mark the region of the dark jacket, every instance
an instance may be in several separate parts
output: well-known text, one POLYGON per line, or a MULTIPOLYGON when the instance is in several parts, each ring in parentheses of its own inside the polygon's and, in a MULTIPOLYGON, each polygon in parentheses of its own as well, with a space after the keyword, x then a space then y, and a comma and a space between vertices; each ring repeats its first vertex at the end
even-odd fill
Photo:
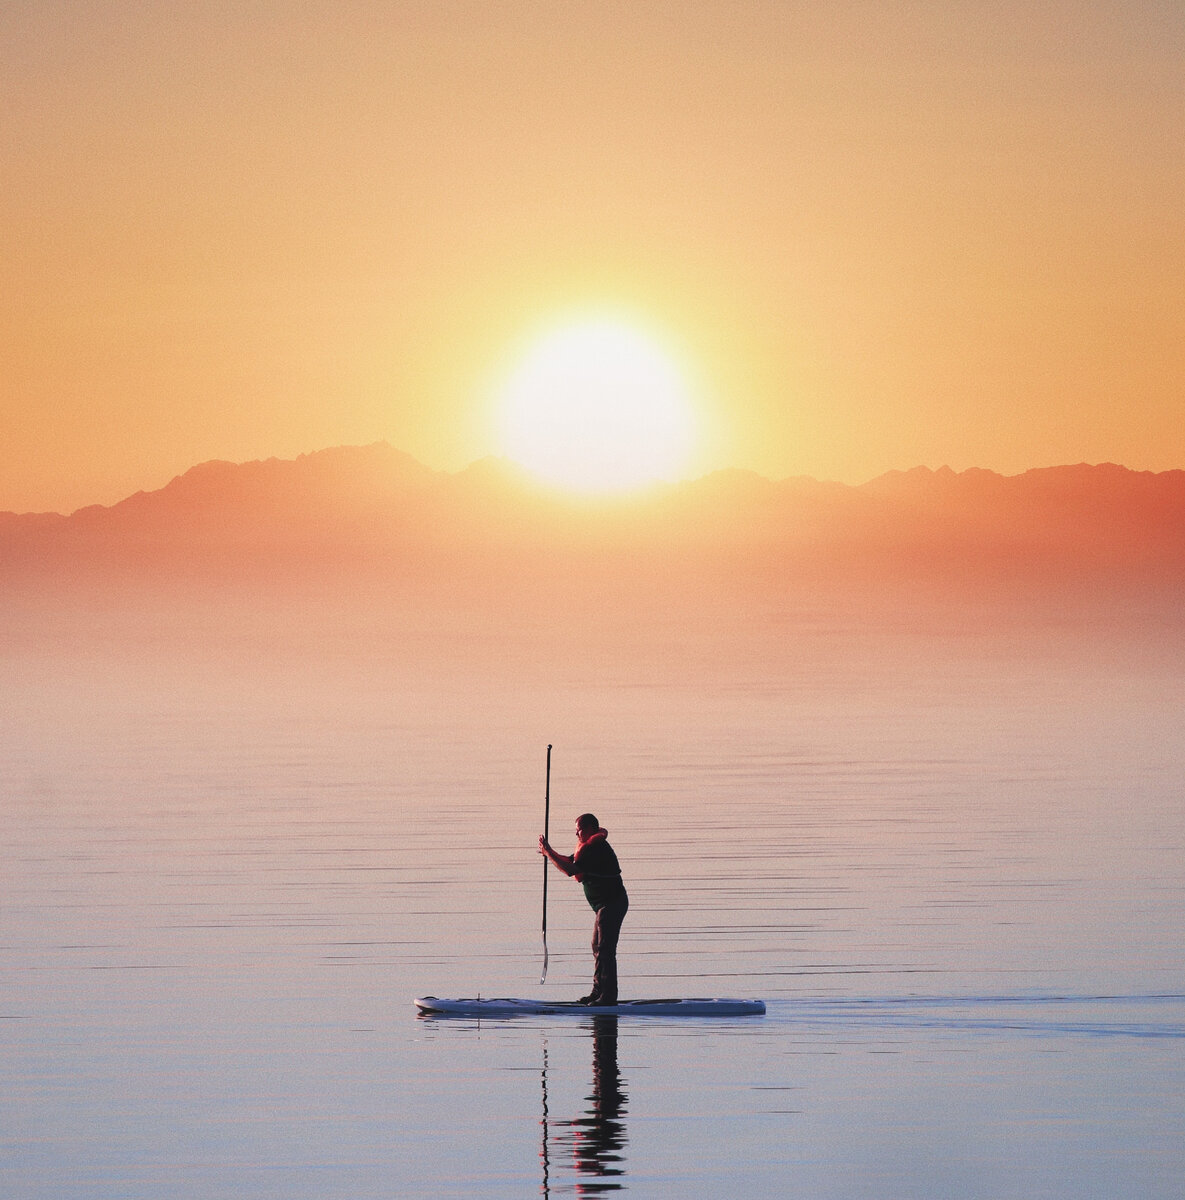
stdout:
POLYGON ((596 911, 610 904, 629 903, 617 857, 607 840, 607 833, 602 828, 578 849, 573 857, 573 875, 583 886, 585 895, 591 907, 596 911))

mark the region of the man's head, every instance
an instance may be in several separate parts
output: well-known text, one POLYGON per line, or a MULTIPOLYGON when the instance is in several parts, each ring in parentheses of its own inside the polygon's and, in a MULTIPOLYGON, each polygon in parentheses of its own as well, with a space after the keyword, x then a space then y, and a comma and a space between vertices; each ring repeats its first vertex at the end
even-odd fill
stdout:
POLYGON ((600 828, 598 820, 592 813, 585 813, 576 818, 576 831, 579 839, 582 843, 594 835, 600 828))

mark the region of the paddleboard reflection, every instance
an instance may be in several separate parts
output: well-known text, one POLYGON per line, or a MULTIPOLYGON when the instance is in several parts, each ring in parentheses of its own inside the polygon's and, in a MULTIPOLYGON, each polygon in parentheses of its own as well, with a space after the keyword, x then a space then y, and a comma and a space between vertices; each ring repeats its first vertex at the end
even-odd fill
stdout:
POLYGON ((581 1116, 549 1122, 546 1047, 544 1051, 542 1079, 543 1114, 542 1118, 543 1142, 541 1157, 543 1169, 542 1195, 549 1197, 552 1189, 551 1170, 554 1147, 556 1160, 569 1161, 576 1177, 573 1187, 564 1187, 578 1195, 596 1195, 624 1189, 626 1130, 624 1118, 627 1098, 618 1064, 618 1016, 600 1015, 591 1018, 592 1052, 592 1091, 586 1098, 589 1106, 581 1116))

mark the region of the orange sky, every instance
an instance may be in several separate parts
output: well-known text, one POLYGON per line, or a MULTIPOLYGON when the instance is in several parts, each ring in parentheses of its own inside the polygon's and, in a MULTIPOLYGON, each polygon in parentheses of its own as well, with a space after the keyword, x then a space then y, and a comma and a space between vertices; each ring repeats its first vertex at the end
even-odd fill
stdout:
POLYGON ((695 473, 722 465, 859 482, 893 468, 979 465, 1010 473, 1052 463, 1109 460, 1151 470, 1185 466, 1185 8, 1175 0, 1065 3, 768 3, 251 2, 146 3, 15 0, 0 7, 0 198, 4 251, 0 264, 0 509, 68 509, 158 486, 199 460, 267 457, 384 438, 434 467, 454 470, 495 449, 489 385, 527 330, 570 308, 609 304, 662 331, 690 365, 709 413, 695 473))

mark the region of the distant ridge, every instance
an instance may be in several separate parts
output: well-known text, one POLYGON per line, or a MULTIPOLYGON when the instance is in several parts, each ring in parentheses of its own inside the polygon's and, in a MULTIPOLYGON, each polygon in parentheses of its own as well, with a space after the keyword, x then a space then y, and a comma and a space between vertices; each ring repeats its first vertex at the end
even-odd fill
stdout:
POLYGON ((290 460, 200 463, 157 491, 137 493, 110 507, 88 506, 71 515, 0 513, 0 566, 9 585, 44 576, 64 581, 87 572, 135 578, 179 571, 190 576, 289 579, 311 574, 348 579, 352 570, 444 585, 454 577, 526 582, 535 571, 627 582, 636 576, 688 586, 776 588, 807 577, 864 575, 869 579, 1037 579, 1047 581, 1136 579, 1176 588, 1185 578, 1185 471, 1143 472, 1108 463, 1041 468, 1006 477, 984 469, 892 471, 858 487, 800 477, 773 481, 746 471, 728 470, 600 503, 550 491, 504 460, 484 459, 455 474, 437 472, 382 442, 366 446, 325 449, 290 460))

